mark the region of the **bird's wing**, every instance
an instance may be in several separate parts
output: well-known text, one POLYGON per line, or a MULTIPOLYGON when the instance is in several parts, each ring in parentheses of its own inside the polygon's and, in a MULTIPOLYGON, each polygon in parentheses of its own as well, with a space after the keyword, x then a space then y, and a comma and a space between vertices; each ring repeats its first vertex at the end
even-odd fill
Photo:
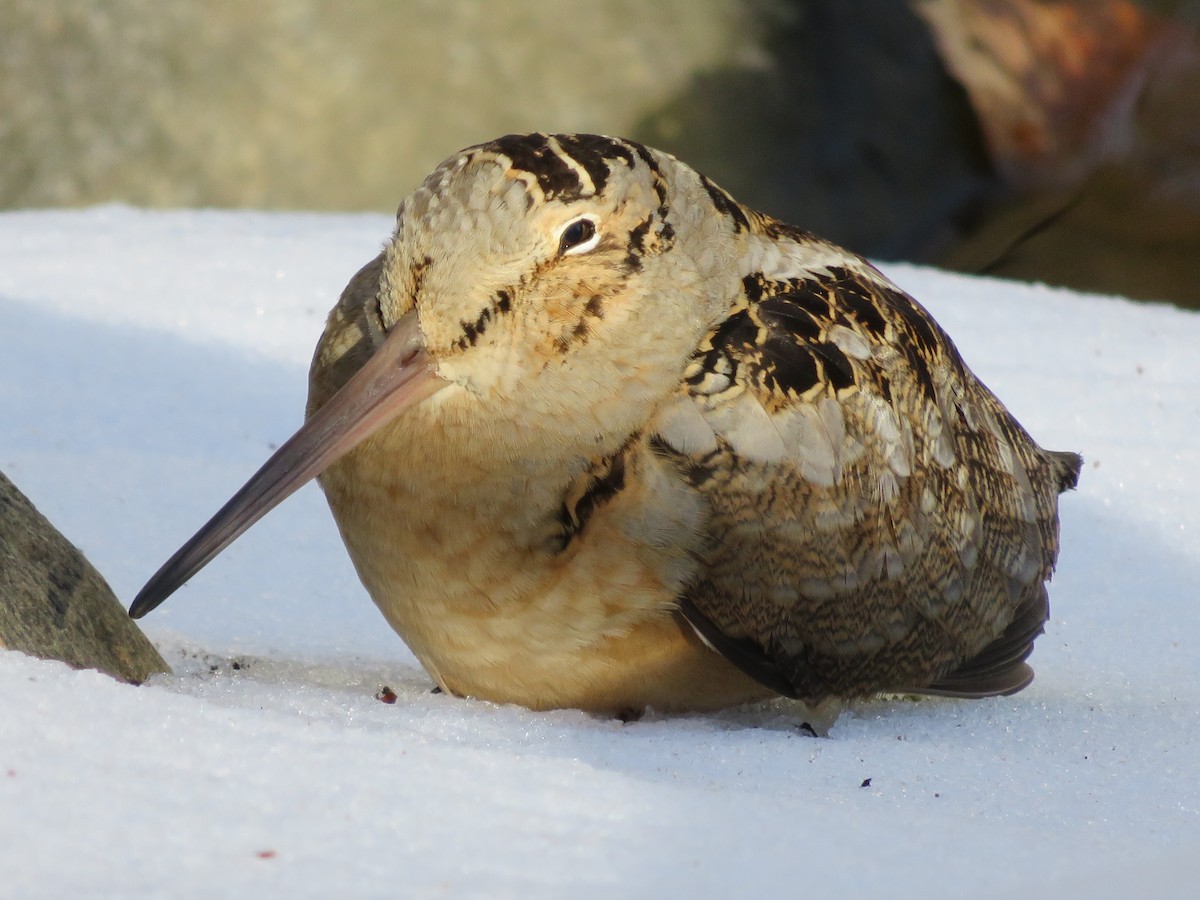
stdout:
POLYGON ((657 419, 651 446, 706 500, 709 514, 699 573, 681 599, 681 610, 704 639, 747 673, 786 695, 811 701, 891 690, 919 690, 960 695, 990 695, 1020 690, 1032 676, 1024 662, 1048 613, 1044 583, 1053 569, 1058 547, 1057 492, 1074 483, 1079 457, 1042 451, 962 362, 951 341, 923 308, 861 260, 853 267, 832 266, 781 280, 752 272, 729 316, 710 332, 690 362, 679 397, 657 419))

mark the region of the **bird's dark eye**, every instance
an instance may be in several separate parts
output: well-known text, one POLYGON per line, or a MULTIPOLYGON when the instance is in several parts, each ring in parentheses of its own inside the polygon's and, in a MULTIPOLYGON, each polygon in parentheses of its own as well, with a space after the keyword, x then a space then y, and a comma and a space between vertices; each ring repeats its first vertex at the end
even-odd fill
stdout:
POLYGON ((572 251, 582 252, 594 246, 597 235, 595 223, 589 218, 580 218, 569 223, 563 230, 560 237, 559 254, 564 255, 572 251))

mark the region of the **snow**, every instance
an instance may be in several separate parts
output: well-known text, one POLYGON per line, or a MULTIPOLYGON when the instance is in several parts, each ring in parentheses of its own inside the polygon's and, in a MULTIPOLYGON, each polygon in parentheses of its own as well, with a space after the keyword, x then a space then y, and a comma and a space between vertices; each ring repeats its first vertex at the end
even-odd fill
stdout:
MULTIPOLYGON (((1044 446, 1086 454, 1081 489, 1063 498, 1063 552, 1052 588, 1053 618, 1032 659, 1039 677, 1024 694, 990 701, 876 700, 847 712, 825 740, 803 736, 784 701, 704 716, 652 717, 627 725, 570 711, 542 713, 431 694, 431 682, 377 613, 354 576, 318 490, 310 485, 255 527, 142 625, 175 669, 139 688, 12 652, 0 652, 0 894, 6 896, 612 896, 723 896, 1058 897, 1193 896, 1200 871, 1200 603, 1200 485, 1200 315, 1162 307, 896 265, 885 269, 937 316, 972 366, 1044 446), (390 706, 374 696, 386 684, 398 695, 390 706)), ((387 217, 103 209, 0 214, 0 468, 86 553, 125 601, 301 421, 308 356, 340 288, 389 234, 387 217)))

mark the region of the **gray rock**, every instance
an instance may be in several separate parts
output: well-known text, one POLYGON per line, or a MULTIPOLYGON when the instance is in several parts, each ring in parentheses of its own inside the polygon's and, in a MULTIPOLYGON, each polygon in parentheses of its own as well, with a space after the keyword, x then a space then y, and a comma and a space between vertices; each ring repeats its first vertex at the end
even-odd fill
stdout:
POLYGON ((209 206, 390 211, 435 165, 459 148, 515 131, 589 131, 634 137, 678 154, 748 203, 866 253, 891 258, 928 253, 954 237, 956 220, 996 187, 967 99, 946 74, 924 23, 897 0, 687 0, 571 2, 456 0, 332 4, 311 0, 196 0, 150 5, 90 0, 10 0, 0 4, 0 208, 89 204, 114 200, 149 206, 209 206))
POLYGON ((9 479, 0 472, 0 646, 43 658, 61 660, 74 667, 97 669, 123 681, 139 683, 155 673, 170 671, 168 665, 128 616, 107 583, 85 557, 43 517, 9 479))
POLYGON ((307 0, 181 0, 172 4, 97 0, 5 0, 0 3, 0 209, 120 202, 146 206, 389 211, 436 165, 457 148, 519 130, 588 131, 630 136, 675 153, 750 204, 875 258, 915 260, 1011 277, 1200 305, 1196 277, 1199 165, 1194 56, 1200 0, 1042 2, 1037 0, 587 0, 548 4, 532 0, 363 0, 349 5, 307 0), (995 120, 972 83, 1013 101, 1019 114, 1037 99, 1051 103, 1040 121, 1064 141, 1053 171, 1077 173, 1069 185, 1046 179, 1045 166, 1014 165, 997 151, 996 135, 1025 140, 1024 121, 995 120), (1130 119, 1097 143, 1072 139, 1095 132, 1057 107, 1060 98, 1087 114, 1095 93, 1082 89, 1132 61, 1138 77, 1113 81, 1130 119), (1155 41, 1133 54, 1104 16, 1129 24, 1131 9, 1157 10, 1189 49, 1155 41), (1056 23, 1059 30, 995 25, 1025 14, 1056 23), (946 25, 981 16, 984 24, 976 31, 946 25), (1079 38, 1054 54, 1061 31, 1079 38), (1006 79, 1002 50, 1019 64, 1006 79), (1106 157, 1117 144, 1129 151, 1116 160, 1106 157))
POLYGON ((758 51, 758 0, 611 0, 546 4, 537 0, 406 0, 368 0, 347 4, 308 0, 183 0, 171 3, 113 3, 106 0, 6 0, 0 4, 0 207, 59 206, 115 201, 152 206, 242 206, 262 208, 392 211, 435 165, 457 149, 509 132, 534 130, 627 133, 640 114, 664 102, 698 69, 725 67, 758 51))

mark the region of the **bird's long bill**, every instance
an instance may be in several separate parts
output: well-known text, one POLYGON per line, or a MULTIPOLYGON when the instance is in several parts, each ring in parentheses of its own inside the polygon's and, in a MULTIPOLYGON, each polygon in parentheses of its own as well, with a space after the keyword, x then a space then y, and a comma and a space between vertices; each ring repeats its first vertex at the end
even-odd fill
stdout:
POLYGON ((129 610, 135 619, 152 610, 270 510, 396 416, 448 384, 434 373, 431 359, 425 351, 415 312, 398 321, 385 341, 366 363, 282 446, 216 514, 159 569, 138 594, 129 610))

